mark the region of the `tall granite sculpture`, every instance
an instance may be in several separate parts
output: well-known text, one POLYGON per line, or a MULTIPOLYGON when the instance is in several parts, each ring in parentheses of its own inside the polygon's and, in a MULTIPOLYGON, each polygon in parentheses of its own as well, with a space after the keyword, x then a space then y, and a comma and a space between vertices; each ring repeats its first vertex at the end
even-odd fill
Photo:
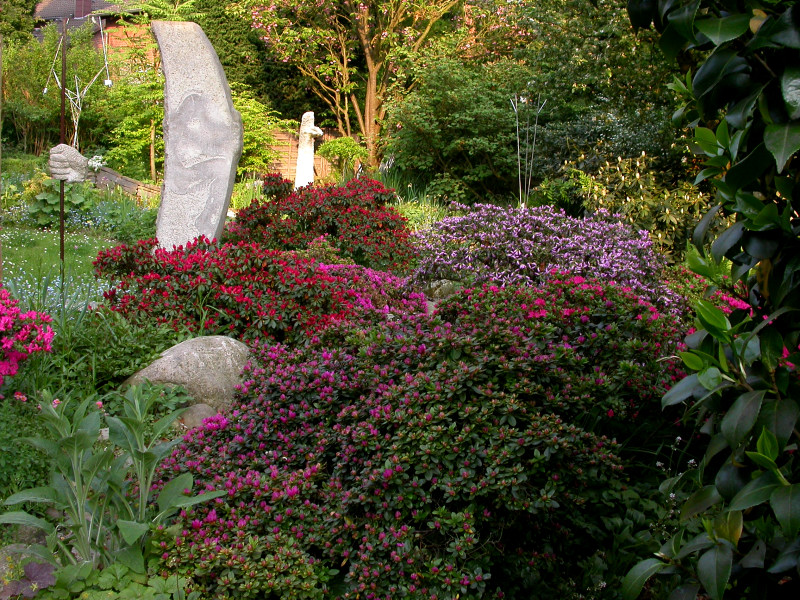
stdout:
POLYGON ((296 167, 295 185, 295 189, 314 183, 314 138, 323 136, 323 131, 314 125, 314 112, 307 112, 303 114, 299 134, 299 142, 296 167))
POLYGON ((164 248, 182 245, 201 235, 216 239, 221 235, 234 183, 237 165, 242 152, 243 136, 241 115, 233 107, 229 86, 217 55, 205 34, 196 23, 155 21, 151 25, 160 49, 165 80, 165 109, 164 126, 165 152, 164 181, 156 228, 159 245, 164 248))

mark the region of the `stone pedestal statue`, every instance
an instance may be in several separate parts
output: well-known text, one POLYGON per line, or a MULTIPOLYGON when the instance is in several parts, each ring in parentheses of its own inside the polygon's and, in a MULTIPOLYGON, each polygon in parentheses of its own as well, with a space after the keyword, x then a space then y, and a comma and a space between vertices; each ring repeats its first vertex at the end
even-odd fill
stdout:
POLYGON ((75 148, 66 144, 59 144, 51 149, 48 165, 52 179, 61 180, 69 183, 73 183, 86 181, 89 175, 88 163, 88 159, 84 156, 75 148))
POLYGON ((165 154, 164 181, 156 228, 159 245, 164 248, 182 245, 201 235, 217 239, 222 232, 243 144, 241 115, 234 109, 227 80, 215 51, 201 28, 196 23, 155 21, 151 25, 160 49, 165 77, 164 124, 165 154))
POLYGON ((314 112, 306 112, 302 117, 299 135, 299 141, 294 189, 311 184, 314 182, 314 138, 323 136, 323 131, 314 125, 314 112))

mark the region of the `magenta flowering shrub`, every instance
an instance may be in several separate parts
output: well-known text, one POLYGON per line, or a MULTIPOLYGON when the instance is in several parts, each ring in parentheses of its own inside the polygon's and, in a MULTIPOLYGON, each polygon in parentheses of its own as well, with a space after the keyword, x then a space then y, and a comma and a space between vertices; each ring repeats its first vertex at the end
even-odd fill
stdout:
POLYGON ((305 187, 285 195, 280 191, 281 187, 270 181, 270 187, 279 190, 271 201, 252 204, 237 213, 236 220, 228 225, 222 239, 228 242, 255 242, 270 248, 280 250, 304 250, 314 239, 324 236, 346 257, 363 266, 397 272, 405 272, 415 258, 414 248, 410 241, 411 232, 406 226, 406 220, 392 207, 386 204, 394 198, 393 191, 386 189, 380 182, 359 177, 342 186, 305 187))
POLYGON ((324 265, 290 252, 273 251, 254 243, 221 244, 201 238, 175 250, 156 249, 156 240, 140 241, 134 246, 119 246, 100 252, 94 264, 97 276, 107 279, 112 286, 103 296, 110 308, 140 323, 155 322, 169 324, 196 332, 222 333, 245 340, 264 339, 293 343, 314 335, 336 322, 354 318, 381 319, 388 313, 424 311, 424 298, 418 294, 408 294, 404 291, 405 280, 353 265, 324 265))
POLYGON ((17 300, 13 299, 5 288, 0 287, 0 386, 2 386, 6 377, 15 375, 19 368, 19 363, 35 352, 48 352, 52 350, 51 343, 54 333, 49 324, 52 320, 50 316, 32 311, 24 312, 20 311, 17 300))
POLYGON ((446 218, 415 235, 420 249, 420 258, 411 280, 421 283, 442 279, 461 281, 467 276, 477 283, 540 285, 554 270, 610 281, 632 288, 638 294, 657 304, 675 309, 679 301, 679 297, 662 283, 662 270, 666 263, 653 249, 647 231, 637 232, 607 213, 600 211, 586 218, 574 218, 551 206, 517 209, 478 204, 471 207, 456 206, 465 214, 446 218))
POLYGON ((210 489, 226 489, 229 495, 211 504, 186 510, 174 526, 156 534, 164 571, 186 574, 203 597, 214 598, 396 598, 563 597, 582 576, 578 563, 612 544, 601 536, 605 492, 623 481, 618 445, 599 431, 631 430, 647 414, 660 411, 660 396, 671 379, 668 364, 657 360, 674 352, 678 323, 625 288, 561 274, 534 288, 486 286, 467 290, 443 303, 435 316, 400 314, 373 324, 341 323, 324 330, 310 343, 293 349, 265 344, 257 347, 235 410, 227 417, 217 416, 189 433, 165 465, 164 480, 187 471, 210 489), (598 434, 577 424, 589 423, 598 434))

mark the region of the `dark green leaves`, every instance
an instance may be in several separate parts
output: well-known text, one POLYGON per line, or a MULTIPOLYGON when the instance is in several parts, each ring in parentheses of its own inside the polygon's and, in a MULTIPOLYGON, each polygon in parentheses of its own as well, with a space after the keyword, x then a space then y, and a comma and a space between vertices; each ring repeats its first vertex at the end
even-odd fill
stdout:
POLYGON ((724 78, 734 73, 741 72, 748 68, 748 64, 745 59, 732 50, 726 49, 718 49, 700 66, 693 80, 693 89, 696 97, 701 98, 708 93, 724 78))
POLYGON ((770 498, 770 505, 774 512, 776 517, 782 528, 787 539, 793 539, 800 530, 800 484, 794 484, 790 486, 783 486, 773 492, 770 498))
POLYGON ((731 448, 736 448, 745 440, 755 424, 758 417, 765 394, 765 391, 753 391, 740 395, 724 417, 721 423, 721 430, 731 448))
POLYGON ((778 125, 774 124, 767 126, 764 134, 764 138, 767 149, 771 152, 775 159, 777 167, 779 173, 782 172, 786 164, 793 154, 800 150, 800 121, 794 121, 787 123, 778 125))
POLYGON ((640 593, 645 583, 648 579, 668 566, 667 563, 655 558, 650 558, 637 563, 627 574, 622 584, 622 592, 623 600, 635 600, 640 593))
POLYGON ((746 14, 741 14, 720 18, 716 18, 704 19, 695 21, 695 26, 715 44, 720 45, 725 42, 730 41, 738 37, 747 31, 749 24, 750 16, 746 14))
POLYGON ((697 374, 693 374, 686 377, 668 391, 662 398, 662 407, 670 406, 681 402, 691 397, 700 385, 697 374))
POLYGON ((728 544, 720 544, 715 546, 702 555, 698 561, 697 570, 700 581, 712 600, 717 600, 722 598, 726 586, 731 573, 733 556, 732 549, 728 544))
POLYGON ((774 491, 781 486, 778 480, 771 472, 766 472, 746 485, 732 500, 729 507, 730 510, 745 510, 768 501, 774 491))
POLYGON ((698 514, 703 512, 709 508, 722 500, 722 498, 714 485, 708 485, 694 493, 686 502, 682 508, 680 517, 683 522, 698 514))

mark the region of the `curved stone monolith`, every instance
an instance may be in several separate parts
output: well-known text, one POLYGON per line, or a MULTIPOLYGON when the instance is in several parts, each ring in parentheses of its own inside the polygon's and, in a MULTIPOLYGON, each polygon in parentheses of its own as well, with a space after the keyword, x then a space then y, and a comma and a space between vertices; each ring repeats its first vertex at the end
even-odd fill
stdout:
POLYGON ((236 174, 236 168, 242 151, 243 135, 241 115, 234 109, 228 83, 216 53, 199 25, 189 22, 153 21, 151 25, 159 46, 165 78, 164 123, 165 163, 161 202, 157 219, 156 234, 162 249, 182 245, 201 235, 211 238, 219 238, 222 232, 236 174))

